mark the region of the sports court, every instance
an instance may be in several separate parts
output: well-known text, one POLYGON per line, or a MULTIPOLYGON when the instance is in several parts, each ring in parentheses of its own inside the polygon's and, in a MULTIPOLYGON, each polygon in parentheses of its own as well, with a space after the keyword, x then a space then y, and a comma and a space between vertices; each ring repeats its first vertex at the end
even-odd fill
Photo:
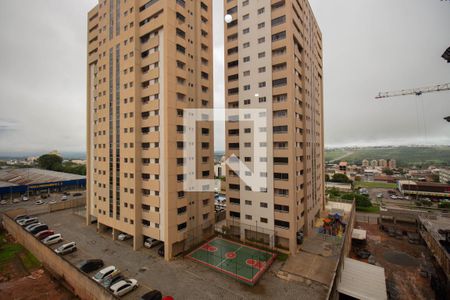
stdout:
POLYGON ((270 266, 276 256, 276 254, 220 238, 214 238, 187 255, 188 258, 208 266, 209 267, 224 273, 241 281, 250 285, 254 285, 262 275, 270 266))

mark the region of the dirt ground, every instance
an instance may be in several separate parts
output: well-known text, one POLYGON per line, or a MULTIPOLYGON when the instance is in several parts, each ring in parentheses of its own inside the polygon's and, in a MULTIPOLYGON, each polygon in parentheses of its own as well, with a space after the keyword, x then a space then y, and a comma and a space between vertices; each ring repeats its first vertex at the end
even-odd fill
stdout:
POLYGON ((2 235, 2 242, 0 248, 0 252, 2 259, 0 267, 0 300, 12 299, 17 300, 24 299, 57 300, 76 299, 71 293, 52 278, 49 273, 39 266, 27 264, 28 252, 13 241, 11 237, 2 235), (11 255, 6 256, 12 247, 17 250, 11 255))
MULTIPOLYGON (((425 278, 420 275, 421 270, 427 270, 432 273, 434 268, 432 255, 424 245, 410 244, 405 236, 401 239, 391 237, 385 232, 379 229, 377 224, 356 223, 355 228, 367 229, 367 244, 364 248, 368 250, 374 257, 377 265, 385 268, 388 294, 390 294, 390 299, 412 299, 416 300, 425 299, 423 300, 435 299, 435 294, 431 287, 429 278, 425 278)), ((352 250, 351 257, 368 263, 368 259, 359 259, 352 250)))

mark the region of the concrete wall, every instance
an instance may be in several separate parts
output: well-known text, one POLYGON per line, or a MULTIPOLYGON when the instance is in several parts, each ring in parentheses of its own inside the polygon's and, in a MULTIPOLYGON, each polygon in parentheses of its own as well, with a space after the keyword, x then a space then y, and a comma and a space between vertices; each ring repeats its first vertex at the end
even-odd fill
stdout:
POLYGON ((22 227, 15 223, 12 218, 20 213, 18 209, 15 212, 11 212, 3 215, 3 226, 15 239, 32 253, 37 259, 41 261, 46 268, 56 277, 61 280, 64 280, 72 292, 81 299, 96 299, 100 300, 113 299, 119 299, 95 282, 87 275, 81 272, 73 265, 63 257, 56 255, 52 249, 42 243, 27 232, 22 227))

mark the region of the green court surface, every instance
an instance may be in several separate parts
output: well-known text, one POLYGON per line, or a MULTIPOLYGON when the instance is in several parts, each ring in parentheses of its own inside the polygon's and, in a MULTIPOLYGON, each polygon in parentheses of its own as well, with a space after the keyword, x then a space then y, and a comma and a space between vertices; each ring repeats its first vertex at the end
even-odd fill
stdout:
POLYGON ((241 281, 250 285, 254 285, 275 259, 276 255, 272 253, 247 246, 220 238, 214 238, 187 255, 188 258, 208 266, 209 267, 224 273, 241 281))

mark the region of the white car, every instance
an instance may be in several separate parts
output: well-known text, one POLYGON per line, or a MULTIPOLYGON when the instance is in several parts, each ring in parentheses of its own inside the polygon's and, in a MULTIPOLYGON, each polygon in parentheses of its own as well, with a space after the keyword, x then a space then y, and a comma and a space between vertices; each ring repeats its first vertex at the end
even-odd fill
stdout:
POLYGON ((6 205, 8 203, 7 200, 1 200, 0 203, 0 205, 6 205))
POLYGON ((56 202, 56 200, 52 200, 47 203, 49 204, 55 204, 56 202))
POLYGON ((122 233, 118 235, 118 240, 123 241, 124 241, 131 238, 132 236, 129 235, 125 233, 122 233))
POLYGON ((27 201, 30 199, 28 197, 24 196, 22 197, 22 201, 27 201))
POLYGON ((65 244, 64 244, 54 250, 56 254, 60 255, 64 255, 68 253, 71 253, 77 250, 76 243, 74 242, 70 242, 65 244))
POLYGON ((105 268, 104 268, 95 274, 92 278, 95 281, 100 283, 104 278, 108 276, 112 273, 116 271, 118 269, 114 266, 109 266, 105 268))
POLYGON ((26 231, 31 232, 34 228, 38 226, 43 225, 42 223, 38 222, 39 223, 34 223, 26 226, 25 229, 26 231))
POLYGON ((133 279, 126 279, 121 281, 120 281, 111 286, 110 289, 113 293, 114 295, 118 296, 122 296, 133 290, 137 288, 138 286, 137 280, 133 279))
POLYGON ((153 247, 154 246, 155 246, 162 242, 161 241, 151 238, 146 238, 144 242, 144 247, 149 248, 149 249, 153 247))
POLYGON ((20 201, 20 199, 15 199, 14 198, 13 203, 19 203, 20 201))
POLYGON ((42 241, 44 245, 52 245, 58 243, 62 241, 62 235, 60 234, 54 234, 49 236, 42 241))
POLYGON ((16 222, 20 225, 24 227, 25 226, 31 225, 32 224, 37 223, 40 221, 35 217, 29 217, 31 218, 21 219, 18 221, 16 222))
POLYGON ((61 197, 61 201, 65 201, 69 198, 65 195, 64 195, 61 197))
POLYGON ((41 205, 45 204, 45 202, 41 200, 39 200, 34 203, 37 205, 41 205))

